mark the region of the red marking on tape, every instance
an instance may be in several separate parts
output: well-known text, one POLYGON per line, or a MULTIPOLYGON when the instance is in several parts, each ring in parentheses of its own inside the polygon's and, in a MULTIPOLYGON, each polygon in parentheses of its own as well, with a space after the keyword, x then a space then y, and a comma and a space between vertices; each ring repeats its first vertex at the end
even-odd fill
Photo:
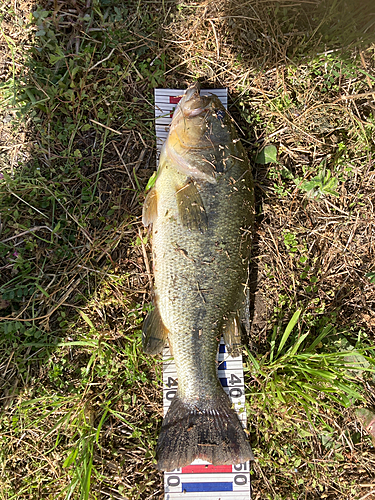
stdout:
MULTIPOLYGON (((170 104, 179 104, 177 103, 181 100, 182 96, 169 96, 169 100, 170 104)), ((170 118, 173 118, 173 115, 175 108, 171 111, 170 116, 170 118)))
POLYGON ((172 104, 176 104, 181 100, 182 96, 169 96, 169 103, 172 104))
POLYGON ((209 464, 205 464, 207 465, 191 465, 184 467, 182 467, 181 472, 184 473, 231 473, 232 471, 232 465, 220 465, 216 466, 209 464))

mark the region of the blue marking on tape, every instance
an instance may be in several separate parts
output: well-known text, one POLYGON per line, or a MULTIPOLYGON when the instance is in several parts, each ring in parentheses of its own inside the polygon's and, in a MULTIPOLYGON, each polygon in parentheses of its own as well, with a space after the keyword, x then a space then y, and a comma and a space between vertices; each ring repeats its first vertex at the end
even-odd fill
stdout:
POLYGON ((224 387, 228 387, 228 382, 227 378, 221 378, 219 379, 220 381, 222 386, 224 387))
POLYGON ((220 344, 219 347, 219 353, 225 353, 226 351, 225 344, 220 344))
POLYGON ((225 370, 226 368, 226 361, 221 362, 218 366, 218 370, 225 370))
POLYGON ((187 493, 192 492, 202 492, 225 491, 233 491, 233 482, 202 482, 200 483, 182 483, 182 491, 187 493))

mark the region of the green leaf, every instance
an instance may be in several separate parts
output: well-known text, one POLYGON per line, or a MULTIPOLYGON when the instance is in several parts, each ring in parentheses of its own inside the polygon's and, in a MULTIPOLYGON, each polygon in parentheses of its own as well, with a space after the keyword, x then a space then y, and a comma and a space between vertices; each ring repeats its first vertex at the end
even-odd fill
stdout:
POLYGON ((246 349, 247 351, 248 356, 255 369, 258 371, 260 367, 259 363, 258 362, 249 350, 250 349, 246 349))
POLYGON ((338 179, 332 176, 331 170, 326 171, 326 163, 324 160, 319 167, 319 174, 310 180, 302 182, 299 186, 301 190, 306 191, 308 197, 313 198, 318 198, 325 195, 329 194, 338 197, 339 193, 335 189, 338 183, 338 179))
POLYGON ((310 333, 311 332, 308 332, 302 335, 301 336, 295 344, 296 345, 292 346, 287 352, 286 355, 291 357, 295 355, 301 344, 310 333))
POLYGON ((300 309, 295 312, 293 316, 289 322, 285 330, 278 348, 277 355, 280 353, 291 333, 294 327, 297 323, 302 310, 300 309))
POLYGON ((38 283, 35 283, 36 288, 46 297, 49 298, 50 296, 47 291, 42 288, 38 283))
POLYGON ((300 370, 314 376, 318 378, 322 378, 328 380, 336 380, 338 376, 331 372, 326 370, 314 369, 304 366, 305 367, 299 366, 299 370, 300 370))
POLYGON ((107 416, 109 409, 107 408, 102 416, 96 431, 95 440, 98 445, 99 443, 99 437, 102 426, 107 416))
POLYGON ((83 311, 79 310, 79 313, 84 320, 90 327, 90 328, 95 329, 95 328, 91 320, 90 319, 83 311))
POLYGON ((256 163, 260 164, 277 163, 277 148, 273 145, 268 145, 256 156, 255 161, 256 163))
POLYGON ((347 384, 346 384, 342 382, 335 382, 335 386, 339 389, 347 394, 352 397, 357 399, 362 400, 364 399, 362 395, 357 391, 347 384))
MULTIPOLYGON (((296 385, 298 384, 292 384, 292 386, 295 391, 301 398, 302 399, 298 401, 302 404, 303 404, 302 401, 304 400, 308 401, 313 404, 317 403, 316 402, 316 398, 310 395, 309 395, 307 391, 303 391, 296 385)), ((297 400, 296 396, 295 399, 297 400)))
POLYGON ((273 329, 273 332, 270 344, 270 363, 272 363, 274 357, 275 345, 275 341, 277 333, 277 326, 275 325, 273 329))
POLYGON ((375 272, 368 272, 370 273, 366 273, 365 277, 366 275, 366 279, 367 278, 373 283, 375 283, 375 272))
POLYGON ((333 327, 331 324, 329 324, 325 326, 320 334, 305 351, 306 352, 312 352, 314 351, 316 346, 318 346, 323 339, 332 331, 333 327))
POLYGON ((54 234, 59 231, 59 230, 61 226, 61 221, 58 221, 58 222, 52 232, 52 234, 54 234))
POLYGON ((66 459, 63 464, 63 468, 66 468, 70 466, 75 460, 78 454, 78 448, 74 448, 71 452, 66 459))
POLYGON ((62 55, 63 56, 59 55, 51 54, 49 56, 50 62, 52 65, 55 64, 66 56, 62 55))
POLYGON ((294 178, 294 177, 291 171, 290 173, 290 170, 283 166, 282 166, 280 174, 281 174, 281 177, 291 180, 295 179, 294 178))
POLYGON ((149 191, 154 185, 156 181, 158 172, 154 172, 148 181, 147 186, 146 184, 145 192, 149 191))
POLYGON ((72 78, 76 75, 81 68, 79 67, 81 66, 76 65, 78 66, 76 66, 72 69, 71 74, 72 78))

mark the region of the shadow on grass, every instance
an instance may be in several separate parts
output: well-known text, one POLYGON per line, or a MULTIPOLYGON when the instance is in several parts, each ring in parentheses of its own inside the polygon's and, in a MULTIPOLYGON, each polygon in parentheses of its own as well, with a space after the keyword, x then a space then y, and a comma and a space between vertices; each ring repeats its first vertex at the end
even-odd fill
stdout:
POLYGON ((375 41, 375 18, 372 2, 337 0, 332 1, 320 0, 305 2, 286 2, 281 5, 277 2, 241 2, 237 0, 229 0, 223 4, 223 17, 228 19, 227 23, 229 39, 234 55, 239 61, 243 61, 251 69, 256 67, 268 70, 284 64, 300 64, 316 58, 318 54, 339 52, 346 53, 350 50, 364 48, 375 41))
POLYGON ((171 15, 170 23, 165 25, 170 45, 175 44, 174 59, 193 72, 194 67, 198 76, 205 78, 210 82, 230 81, 241 89, 241 82, 248 83, 250 77, 260 70, 274 70, 286 65, 299 65, 315 59, 320 55, 337 53, 347 55, 356 50, 364 48, 375 41, 375 18, 372 2, 338 0, 286 1, 282 5, 277 1, 261 2, 263 1, 245 2, 238 0, 226 0, 222 2, 187 2, 171 15))

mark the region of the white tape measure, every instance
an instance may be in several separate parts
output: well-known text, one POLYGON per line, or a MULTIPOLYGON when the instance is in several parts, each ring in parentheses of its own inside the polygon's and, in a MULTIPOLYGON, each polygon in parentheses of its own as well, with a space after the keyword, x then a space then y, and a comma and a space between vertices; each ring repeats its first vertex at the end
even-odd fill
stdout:
MULTIPOLYGON (((164 473, 165 500, 189 499, 194 500, 206 499, 215 500, 250 500, 250 483, 249 462, 236 465, 213 465, 198 459, 188 466, 164 473)), ((244 427, 246 427, 245 396, 242 356, 232 358, 227 352, 223 339, 221 339, 218 352, 218 377, 225 391, 230 398, 244 427)), ((169 133, 169 127, 175 107, 185 90, 178 89, 155 89, 155 111, 158 154, 169 133)), ((177 391, 177 372, 168 347, 163 349, 163 406, 165 415, 177 391)), ((201 89, 201 95, 216 94, 226 109, 227 107, 227 89, 201 89)))

